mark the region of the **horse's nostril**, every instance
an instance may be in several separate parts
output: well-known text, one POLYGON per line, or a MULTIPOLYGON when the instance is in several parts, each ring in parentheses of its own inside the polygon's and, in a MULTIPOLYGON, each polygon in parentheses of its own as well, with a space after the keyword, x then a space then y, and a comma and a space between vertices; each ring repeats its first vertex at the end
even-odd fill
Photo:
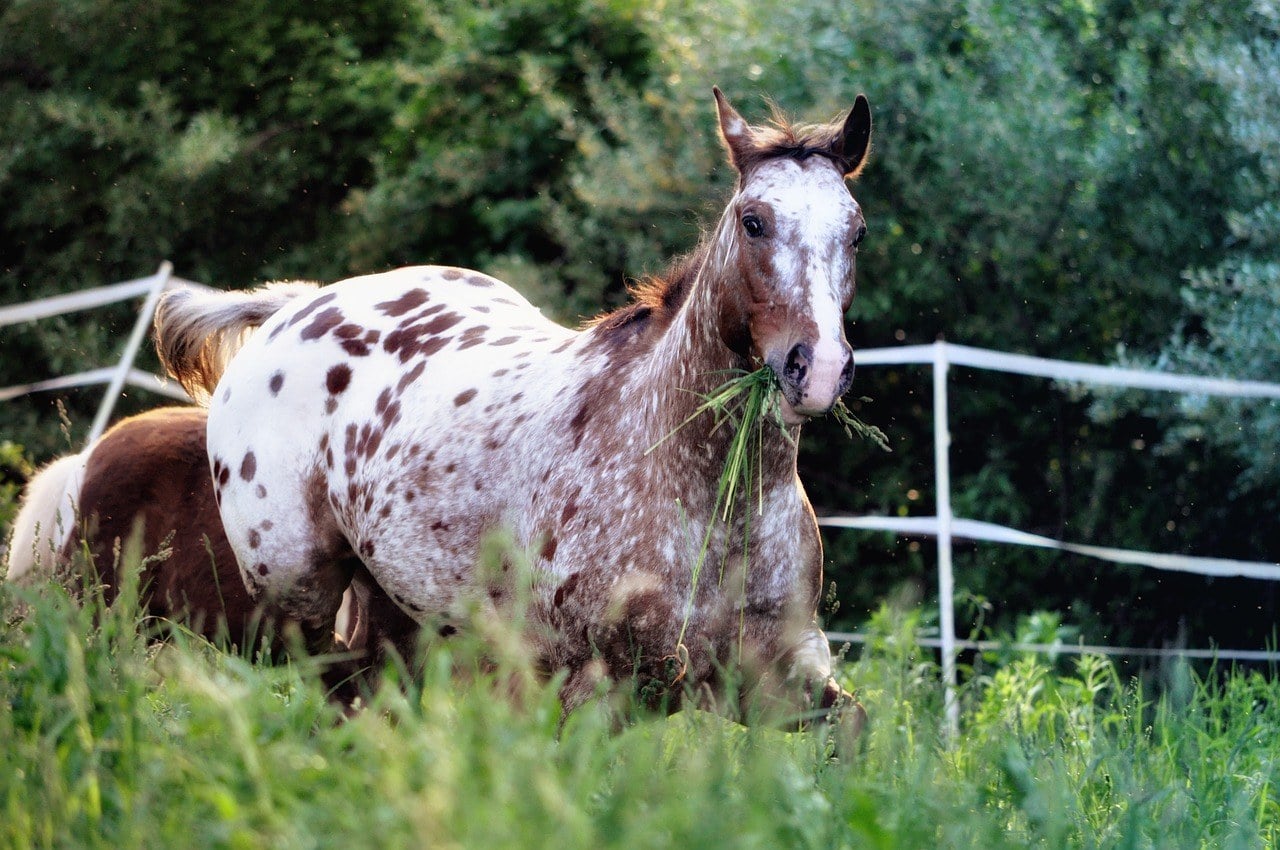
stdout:
POLYGON ((802 343, 796 345, 789 353, 785 361, 783 378, 790 384, 798 387, 802 385, 806 378, 811 360, 811 348, 802 343))
POLYGON ((849 355, 841 372, 840 380, 842 388, 846 389, 851 385, 855 369, 855 364, 853 356, 849 355))

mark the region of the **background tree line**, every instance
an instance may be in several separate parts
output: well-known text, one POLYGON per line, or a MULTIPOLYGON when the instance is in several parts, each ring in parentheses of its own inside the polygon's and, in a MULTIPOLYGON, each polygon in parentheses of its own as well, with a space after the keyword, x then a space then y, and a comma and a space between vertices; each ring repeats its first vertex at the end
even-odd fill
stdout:
MULTIPOLYGON (((1197 0, 798 2, 581 0, 360 0, 208 6, 165 0, 32 0, 0 6, 0 304, 146 275, 165 257, 186 277, 233 288, 278 278, 332 279, 416 262, 475 266, 510 281, 551 314, 569 323, 622 302, 626 283, 692 246, 722 202, 731 178, 715 139, 709 87, 717 82, 751 118, 767 117, 766 95, 797 117, 832 118, 861 90, 871 97, 876 123, 872 161, 855 190, 870 222, 850 324, 855 348, 947 340, 1092 363, 1119 360, 1268 380, 1280 378, 1280 207, 1275 200, 1279 164, 1280 16, 1271 3, 1197 0)), ((1279 560, 1280 412, 1274 404, 1093 393, 1048 382, 955 370, 952 387, 954 505, 959 514, 1095 544, 1279 560)), ((1272 584, 1167 575, 987 544, 960 551, 956 573, 973 621, 1009 631, 1047 621, 1024 616, 1046 608, 1093 640, 1148 645, 1184 635, 1190 643, 1258 646, 1270 635, 1277 604, 1272 584)), ((888 431, 895 452, 885 455, 824 422, 805 429, 801 471, 814 502, 825 512, 933 513, 929 372, 916 367, 859 370, 860 416, 888 431)), ((841 592, 835 625, 854 625, 900 585, 931 595, 932 543, 850 531, 828 535, 829 569, 841 592)), ((133 319, 128 307, 3 330, 0 386, 109 362, 133 319)), ((69 449, 52 397, 40 395, 0 406, 0 433, 37 461, 69 449)), ((101 393, 65 396, 76 439, 101 393)))

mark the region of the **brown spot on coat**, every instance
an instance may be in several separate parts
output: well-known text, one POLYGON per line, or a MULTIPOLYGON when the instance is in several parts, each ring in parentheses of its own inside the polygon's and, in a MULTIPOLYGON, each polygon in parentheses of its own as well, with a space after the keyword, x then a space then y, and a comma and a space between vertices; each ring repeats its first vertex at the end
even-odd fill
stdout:
POLYGON ((271 377, 268 384, 270 392, 274 396, 278 395, 283 385, 284 379, 284 374, 278 370, 271 377))
POLYGON ((454 402, 455 406, 461 406, 466 404, 472 400, 476 396, 478 391, 473 388, 461 392, 455 397, 454 402))
POLYGON ((318 313, 309 325, 303 329, 300 335, 302 340, 309 340, 318 339, 343 322, 343 314, 337 307, 330 307, 318 313))
POLYGON ((582 402, 569 424, 570 429, 574 436, 573 448, 576 450, 581 442, 586 425, 592 417, 591 400, 587 399, 582 402))
POLYGON ((345 391, 349 386, 352 375, 352 371, 348 365, 340 363, 333 366, 326 372, 326 387, 329 393, 333 395, 338 395, 345 391))
POLYGON ((240 466, 240 477, 247 482, 252 481, 256 473, 256 457, 253 451, 249 450, 245 455, 240 466))
POLYGON ((561 606, 566 600, 575 590, 581 575, 579 572, 574 572, 566 578, 556 590, 553 597, 553 604, 557 607, 561 606))
POLYGON ((429 295, 424 289, 416 288, 403 293, 396 299, 375 304, 375 309, 390 317, 402 316, 425 303, 429 300, 429 295))
POLYGON ((483 335, 489 328, 485 325, 477 325, 469 328, 459 335, 459 350, 463 350, 483 343, 484 339, 483 335))
POLYGON ((402 374, 397 383, 396 390, 398 394, 402 394, 406 388, 420 377, 425 369, 425 362, 418 362, 412 369, 402 374))
POLYGON ((367 343, 361 340, 350 339, 342 341, 341 346, 344 351, 351 356, 360 357, 368 356, 371 352, 371 346, 367 343))
POLYGON ((336 299, 336 293, 330 292, 318 297, 307 305, 292 317, 286 327, 292 327, 303 321, 315 311, 336 299))

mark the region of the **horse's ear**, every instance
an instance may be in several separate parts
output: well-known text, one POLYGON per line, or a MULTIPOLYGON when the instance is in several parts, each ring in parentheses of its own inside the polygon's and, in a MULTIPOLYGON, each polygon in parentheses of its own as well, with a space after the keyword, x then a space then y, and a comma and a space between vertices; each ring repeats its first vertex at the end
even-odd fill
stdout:
POLYGON ((845 177, 849 178, 856 177, 864 165, 869 148, 872 125, 871 113, 868 100, 860 93, 855 100, 855 104, 846 118, 836 142, 840 149, 836 152, 847 165, 845 177))
POLYGON ((716 100, 721 138, 729 154, 732 163, 740 172, 746 156, 752 145, 752 134, 750 126, 733 107, 717 86, 712 88, 716 100))

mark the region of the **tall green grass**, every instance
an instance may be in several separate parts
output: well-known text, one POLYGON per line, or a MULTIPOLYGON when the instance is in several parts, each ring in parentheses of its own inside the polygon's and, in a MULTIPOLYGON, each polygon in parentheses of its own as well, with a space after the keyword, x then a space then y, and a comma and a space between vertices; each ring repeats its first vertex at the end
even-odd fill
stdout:
POLYGON ((838 674, 858 690, 873 720, 858 750, 834 758, 823 735, 741 727, 701 712, 627 720, 600 704, 562 718, 553 683, 528 687, 514 700, 505 684, 527 673, 518 653, 501 653, 496 669, 482 662, 487 648, 461 639, 432 648, 415 677, 396 667, 366 710, 346 722, 326 703, 313 666, 301 661, 273 666, 218 652, 180 632, 162 646, 146 641, 132 590, 109 612, 50 588, 31 598, 27 619, 14 621, 15 592, 0 585, 0 847, 267 847, 764 848, 1219 848, 1276 846, 1280 687, 1269 675, 1239 671, 1199 678, 1179 667, 1160 696, 1119 678, 1108 661, 1087 657, 1067 674, 1024 656, 967 685, 962 733, 950 747, 939 736, 942 697, 935 664, 914 645, 917 613, 883 610, 874 619, 870 644, 838 674))

